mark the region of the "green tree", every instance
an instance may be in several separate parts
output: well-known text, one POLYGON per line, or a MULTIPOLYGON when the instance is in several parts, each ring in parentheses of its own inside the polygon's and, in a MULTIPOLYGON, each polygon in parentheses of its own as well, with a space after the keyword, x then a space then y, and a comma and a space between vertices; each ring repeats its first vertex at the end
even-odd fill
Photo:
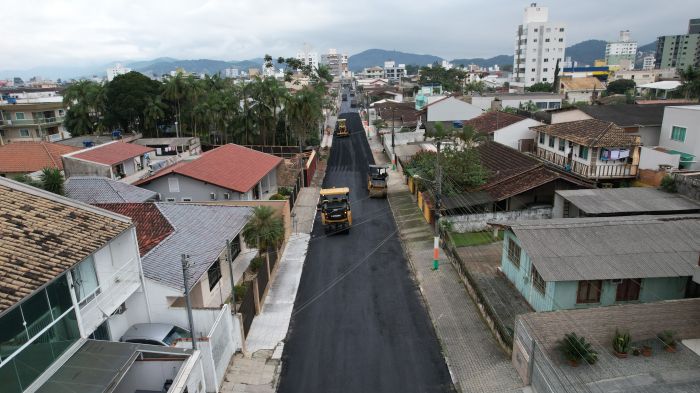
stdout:
POLYGON ((527 91, 532 92, 551 92, 553 87, 551 83, 545 82, 539 82, 534 84, 527 88, 527 91))
POLYGON ((440 83, 444 90, 454 92, 462 90, 462 85, 466 76, 466 72, 457 68, 453 68, 448 70, 437 64, 435 64, 431 67, 422 67, 420 71, 420 84, 435 83, 440 83))
POLYGON ((120 128, 126 131, 135 131, 140 130, 145 123, 145 117, 144 113, 149 101, 154 99, 158 95, 160 86, 159 82, 152 80, 139 72, 131 72, 117 76, 107 85, 106 92, 106 105, 105 124, 110 127, 115 128, 120 128))
POLYGON ((182 72, 178 72, 173 76, 167 77, 161 86, 162 96, 167 100, 176 105, 175 107, 176 119, 182 127, 181 106, 181 101, 185 98, 186 90, 186 82, 182 72))
POLYGON ((275 210, 268 206, 259 206, 254 208, 253 214, 250 220, 245 226, 242 232, 246 245, 251 248, 256 247, 260 253, 264 253, 267 259, 269 249, 278 246, 283 239, 285 234, 284 222, 280 216, 275 210))
POLYGON ((610 82, 607 86, 606 91, 607 95, 618 94, 624 94, 631 90, 635 90, 634 89, 636 85, 635 81, 631 80, 624 79, 621 79, 610 82))
POLYGON ((690 66, 689 66, 684 70, 680 70, 679 73, 682 82, 681 89, 686 99, 695 98, 700 98, 700 71, 690 66))
POLYGON ((146 106, 144 110, 144 132, 148 133, 152 136, 159 137, 158 127, 158 123, 165 118, 167 106, 162 100, 160 95, 155 95, 157 96, 147 98, 146 102, 146 106))
POLYGON ((105 110, 105 90, 103 85, 91 81, 83 80, 70 85, 63 91, 63 102, 68 108, 64 125, 73 136, 77 136, 91 134, 102 129, 102 117, 105 110))
POLYGON ((486 86, 483 81, 474 81, 465 84, 464 92, 465 94, 469 94, 471 92, 477 92, 477 93, 481 94, 486 90, 486 86))
POLYGON ((56 168, 43 168, 40 177, 40 182, 43 189, 52 193, 60 195, 64 195, 64 178, 60 170, 56 168))

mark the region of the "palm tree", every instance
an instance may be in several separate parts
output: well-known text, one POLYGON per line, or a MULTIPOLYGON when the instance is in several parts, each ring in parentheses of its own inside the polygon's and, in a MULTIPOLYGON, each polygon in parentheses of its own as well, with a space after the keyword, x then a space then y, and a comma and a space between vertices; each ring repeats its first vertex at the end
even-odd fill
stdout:
POLYGON ((700 72, 692 67, 693 66, 689 66, 684 70, 680 70, 679 73, 682 83, 681 89, 684 93, 686 99, 692 98, 696 98, 700 96, 700 72))
POLYGON ((144 118, 145 122, 144 126, 146 130, 151 129, 155 129, 156 131, 155 135, 159 138, 158 127, 158 122, 165 117, 165 110, 167 107, 162 101, 161 96, 156 96, 153 98, 151 97, 147 98, 147 102, 144 111, 144 118))
POLYGON ((64 195, 64 179, 62 174, 60 170, 56 168, 47 168, 42 169, 40 176, 40 180, 41 186, 44 190, 60 195, 64 195))
POLYGON ((185 81, 182 72, 177 72, 175 76, 171 77, 167 77, 162 87, 162 92, 163 97, 171 101, 176 103, 177 111, 176 117, 178 122, 180 122, 182 128, 181 115, 181 101, 185 96, 185 81))
POLYGON ((455 136, 457 139, 462 141, 463 145, 467 149, 475 147, 486 140, 485 136, 482 134, 477 132, 473 126, 469 125, 465 125, 462 129, 455 134, 455 136))
POLYGON ((260 253, 264 253, 267 260, 270 248, 278 246, 284 237, 285 231, 284 223, 280 215, 275 210, 268 206, 259 206, 254 208, 253 214, 250 220, 245 226, 242 232, 246 245, 251 248, 256 247, 260 253))

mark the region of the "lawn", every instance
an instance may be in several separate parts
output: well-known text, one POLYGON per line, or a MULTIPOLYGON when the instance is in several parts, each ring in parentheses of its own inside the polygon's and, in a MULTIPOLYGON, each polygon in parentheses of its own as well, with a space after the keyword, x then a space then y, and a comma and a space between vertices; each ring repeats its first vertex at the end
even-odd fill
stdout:
POLYGON ((499 241, 503 239, 503 231, 499 229, 498 235, 498 239, 494 239, 492 231, 481 232, 461 233, 451 232, 450 235, 454 243, 455 247, 464 247, 480 245, 489 244, 495 241, 499 241))

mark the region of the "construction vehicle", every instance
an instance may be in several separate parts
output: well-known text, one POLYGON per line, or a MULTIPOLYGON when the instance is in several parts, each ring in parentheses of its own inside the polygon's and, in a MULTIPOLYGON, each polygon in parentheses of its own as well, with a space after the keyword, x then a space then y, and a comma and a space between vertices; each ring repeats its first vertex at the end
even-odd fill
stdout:
POLYGON ((336 232, 341 232, 348 233, 352 224, 352 215, 349 200, 349 194, 350 190, 346 187, 338 188, 321 189, 320 193, 320 200, 318 207, 321 213, 322 223, 324 226, 325 233, 336 232))
POLYGON ((338 119, 337 122, 337 127, 336 136, 339 137, 345 137, 349 136, 349 132, 347 128, 346 121, 346 119, 338 119))
POLYGON ((370 197, 386 198, 388 189, 387 186, 388 169, 388 165, 369 165, 369 168, 367 178, 367 186, 370 197))

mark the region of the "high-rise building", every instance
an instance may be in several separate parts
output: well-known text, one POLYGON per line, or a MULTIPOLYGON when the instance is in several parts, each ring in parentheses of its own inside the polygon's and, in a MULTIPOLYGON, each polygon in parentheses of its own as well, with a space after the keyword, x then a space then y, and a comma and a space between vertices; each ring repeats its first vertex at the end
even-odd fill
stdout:
POLYGON ((319 64, 319 57, 317 52, 311 50, 311 48, 306 44, 303 49, 297 52, 296 58, 301 61, 304 66, 311 66, 312 70, 317 69, 319 64))
POLYGON ((605 57, 607 65, 612 66, 620 66, 625 69, 634 69, 634 65, 637 51, 637 42, 630 39, 630 33, 628 29, 623 31, 620 31, 619 40, 615 42, 608 42, 606 46, 605 57))
POLYGON ((700 30, 700 19, 691 19, 689 23, 688 34, 680 35, 660 36, 657 41, 656 56, 655 68, 679 68, 683 69, 689 66, 696 67, 700 67, 700 30))
POLYGON ((338 78, 344 78, 349 76, 348 65, 348 55, 340 53, 335 49, 329 49, 328 54, 321 54, 321 64, 326 65, 329 69, 332 76, 338 78))
POLYGON ((647 56, 643 58, 643 64, 642 69, 645 70, 649 70, 654 69, 655 59, 655 57, 653 56, 647 56))
POLYGON ((131 71, 131 69, 129 68, 124 67, 120 64, 116 64, 115 66, 110 68, 106 70, 107 76, 107 82, 111 82, 116 76, 125 74, 131 71))
POLYGON ((513 86, 528 87, 536 83, 543 82, 552 83, 554 79, 554 73, 557 61, 563 61, 566 47, 565 34, 565 25, 561 23, 555 23, 549 22, 548 8, 539 6, 533 2, 529 7, 525 8, 522 24, 518 27, 516 39, 513 73, 513 86))
POLYGON ((383 69, 384 71, 384 78, 390 81, 400 81, 400 79, 406 75, 406 69, 405 64, 398 64, 394 61, 385 61, 383 69))

